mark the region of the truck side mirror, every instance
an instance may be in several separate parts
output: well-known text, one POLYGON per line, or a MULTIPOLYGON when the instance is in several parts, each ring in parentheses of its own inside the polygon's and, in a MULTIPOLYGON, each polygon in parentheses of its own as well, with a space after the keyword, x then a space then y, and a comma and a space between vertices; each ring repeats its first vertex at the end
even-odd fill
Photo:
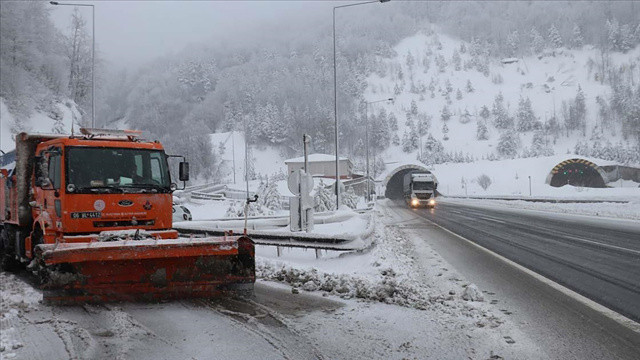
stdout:
POLYGON ((189 163, 187 162, 180 162, 179 165, 179 180, 184 182, 185 181, 189 181, 189 163))

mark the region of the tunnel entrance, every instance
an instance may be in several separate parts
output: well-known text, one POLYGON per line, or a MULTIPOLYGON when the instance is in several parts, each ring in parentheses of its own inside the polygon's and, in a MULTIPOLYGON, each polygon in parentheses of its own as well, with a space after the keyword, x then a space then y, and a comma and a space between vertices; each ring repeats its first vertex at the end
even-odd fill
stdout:
POLYGON ((405 165, 395 169, 386 177, 385 182, 385 197, 393 200, 404 199, 403 184, 404 176, 411 173, 415 172, 426 173, 432 173, 424 167, 419 165, 405 165))
POLYGON ((583 187, 602 188, 606 187, 603 172, 597 165, 587 160, 581 159, 571 159, 562 162, 554 167, 550 174, 549 185, 556 187, 561 187, 565 185, 569 185, 583 187))

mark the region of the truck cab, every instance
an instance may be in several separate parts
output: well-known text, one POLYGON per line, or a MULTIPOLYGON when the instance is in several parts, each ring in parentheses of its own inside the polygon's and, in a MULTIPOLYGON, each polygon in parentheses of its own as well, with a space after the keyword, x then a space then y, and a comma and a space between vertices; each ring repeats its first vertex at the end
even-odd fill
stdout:
POLYGON ((429 173, 409 173, 405 178, 405 185, 404 187, 405 199, 411 207, 419 207, 423 206, 428 207, 435 207, 436 203, 436 198, 437 181, 434 175, 429 173))

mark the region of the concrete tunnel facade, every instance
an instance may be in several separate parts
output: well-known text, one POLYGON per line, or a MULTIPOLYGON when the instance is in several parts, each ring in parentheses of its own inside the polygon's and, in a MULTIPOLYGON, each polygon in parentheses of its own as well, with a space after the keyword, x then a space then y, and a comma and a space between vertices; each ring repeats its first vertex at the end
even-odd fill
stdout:
POLYGON ((607 175, 604 170, 594 163, 585 159, 574 158, 563 161, 555 166, 547 176, 546 183, 554 187, 561 187, 565 185, 570 185, 582 187, 602 188, 606 187, 607 175))
POLYGON ((417 164, 406 164, 393 168, 384 178, 382 184, 384 187, 384 196, 392 200, 403 199, 403 180, 405 175, 413 172, 430 173, 432 172, 425 167, 417 164))

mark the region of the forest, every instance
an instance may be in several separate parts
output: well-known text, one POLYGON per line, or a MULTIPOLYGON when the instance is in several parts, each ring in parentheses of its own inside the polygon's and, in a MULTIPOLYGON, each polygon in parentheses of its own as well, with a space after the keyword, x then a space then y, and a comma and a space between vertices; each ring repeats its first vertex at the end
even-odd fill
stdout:
MULTIPOLYGON (((277 146, 285 157, 298 154, 302 133, 312 135, 314 151, 333 153, 333 66, 331 14, 306 14, 311 25, 306 33, 291 33, 277 23, 260 29, 261 37, 232 39, 224 44, 190 45, 177 55, 159 58, 139 69, 128 69, 119 64, 105 64, 97 57, 96 124, 108 127, 123 121, 131 128, 141 129, 163 142, 169 151, 188 155, 196 176, 209 180, 217 176, 210 165, 216 163, 217 149, 212 148, 207 134, 231 130, 246 130, 250 143, 258 149, 262 146, 277 146)), ((595 46, 600 52, 602 60, 593 66, 602 68, 600 81, 612 87, 611 98, 601 99, 603 116, 623 129, 636 143, 640 144, 640 86, 637 79, 625 77, 606 61, 612 54, 628 52, 640 43, 640 6, 634 2, 554 2, 536 1, 504 2, 419 2, 415 1, 368 6, 337 18, 337 102, 341 147, 347 156, 357 153, 363 140, 366 80, 373 73, 384 75, 397 69, 382 61, 397 55, 392 48, 402 39, 421 31, 437 30, 466 41, 474 60, 460 65, 483 72, 489 62, 501 58, 540 54, 558 48, 580 48, 586 45, 595 46)), ((35 111, 50 112, 56 102, 71 102, 77 106, 83 116, 78 121, 86 125, 91 119, 91 51, 87 20, 76 12, 69 21, 69 28, 60 30, 53 25, 45 2, 2 1, 0 12, 0 95, 16 120, 12 127, 15 132, 23 130, 24 121, 35 111)), ((524 98, 517 114, 505 115, 498 98, 490 111, 498 128, 506 129, 503 144, 509 144, 509 134, 540 129, 541 125, 529 111, 524 98)), ((372 117, 375 144, 380 149, 400 143, 409 150, 417 146, 408 133, 405 140, 391 134, 398 120, 392 115, 378 113, 372 117)), ((579 129, 583 117, 578 93, 574 102, 565 105, 566 116, 560 117, 551 125, 560 129, 579 129)), ((465 160, 462 154, 445 154, 441 161, 465 160)), ((533 156, 546 153, 539 147, 516 156, 533 156)), ((509 149, 498 150, 494 156, 515 156, 509 149)), ((435 139, 424 145, 429 152, 439 147, 435 139)), ((575 151, 591 154, 594 150, 585 144, 575 151)), ((420 125, 430 119, 413 118, 418 134, 420 125)), ((484 137, 482 126, 478 124, 478 138, 484 137)), ((445 64, 456 59, 441 59, 445 64)), ((442 116, 447 117, 447 109, 442 109, 442 116)))

